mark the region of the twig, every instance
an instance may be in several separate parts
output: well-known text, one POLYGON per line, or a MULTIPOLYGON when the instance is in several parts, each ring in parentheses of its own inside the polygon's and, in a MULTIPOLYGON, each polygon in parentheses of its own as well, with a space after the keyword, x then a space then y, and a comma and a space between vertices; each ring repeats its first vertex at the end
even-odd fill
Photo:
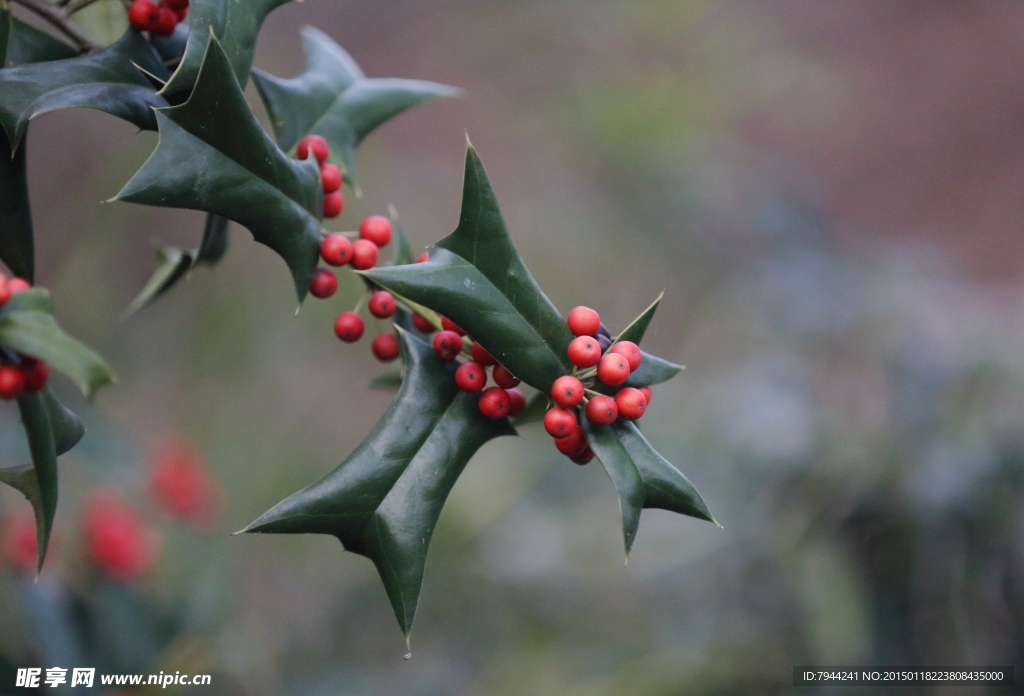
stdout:
POLYGON ((86 52, 97 51, 103 48, 100 44, 96 43, 70 20, 67 13, 62 9, 43 0, 12 0, 48 22, 76 44, 79 49, 86 52))

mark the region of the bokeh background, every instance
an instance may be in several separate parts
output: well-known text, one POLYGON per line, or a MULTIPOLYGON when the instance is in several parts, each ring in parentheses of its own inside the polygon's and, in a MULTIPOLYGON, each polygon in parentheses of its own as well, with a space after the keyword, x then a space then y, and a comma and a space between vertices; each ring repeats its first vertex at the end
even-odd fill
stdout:
MULTIPOLYGON (((278 500, 327 473, 364 437, 391 397, 366 385, 379 370, 366 343, 344 346, 332 335, 332 317, 354 304, 360 288, 345 272, 335 299, 307 302, 296 318, 290 278, 282 262, 234 226, 229 255, 130 320, 120 315, 153 268, 153 240, 195 246, 202 214, 106 203, 151 151, 156 137, 95 111, 45 115, 32 124, 29 162, 42 285, 52 288, 59 321, 114 364, 120 380, 88 406, 63 389, 90 429, 81 445, 63 458, 56 548, 39 584, 57 604, 75 583, 83 496, 93 489, 114 488, 145 509, 146 465, 155 440, 172 432, 200 450, 224 494, 214 531, 201 539, 163 523, 160 565, 134 587, 155 606, 194 605, 194 650, 217 676, 208 693, 267 695, 399 694, 672 695, 832 693, 791 684, 794 664, 1013 665, 1024 669, 1024 246, 1024 5, 1008 0, 902 2, 778 0, 445 0, 441 2, 306 0, 273 12, 260 39, 256 66, 289 77, 302 67, 298 29, 316 24, 348 49, 369 75, 429 79, 463 87, 464 98, 422 105, 367 139, 358 158, 365 198, 349 197, 339 230, 394 203, 417 250, 451 231, 457 222, 466 133, 483 156, 518 249, 557 307, 595 306, 614 332, 666 291, 645 348, 688 367, 675 381, 657 388, 643 427, 652 443, 696 484, 725 529, 659 511, 645 511, 630 563, 624 567, 616 496, 600 465, 570 465, 537 427, 484 446, 455 487, 433 540, 410 659, 372 564, 322 537, 228 537, 278 500)), ((0 650, 26 661, 42 638, 10 618, 0 628, 0 650)), ((0 583, 8 618, 25 607, 17 574, 8 569, 0 583)), ((3 457, 19 462, 15 411, 6 408, 3 457)), ((0 515, 22 515, 28 504, 4 490, 0 515)), ((960 687, 906 693, 997 693, 960 687)))

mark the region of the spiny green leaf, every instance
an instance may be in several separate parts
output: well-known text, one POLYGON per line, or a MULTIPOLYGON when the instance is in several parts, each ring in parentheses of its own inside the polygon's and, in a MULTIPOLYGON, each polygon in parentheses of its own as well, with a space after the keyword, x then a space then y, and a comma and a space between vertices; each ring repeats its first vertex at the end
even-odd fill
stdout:
POLYGON ((640 344, 651 321, 664 295, 663 291, 648 307, 621 332, 612 339, 612 343, 623 341, 630 341, 639 345, 640 344))
POLYGON ((98 355, 62 331, 54 319, 48 291, 36 288, 15 294, 0 310, 0 346, 45 361, 53 368, 63 373, 71 379, 87 398, 91 398, 96 389, 114 380, 112 370, 98 355))
POLYGON ((392 206, 389 211, 392 227, 392 252, 391 265, 395 266, 400 265, 405 265, 413 263, 414 259, 408 239, 403 226, 400 221, 397 214, 397 210, 392 206))
POLYGON ((387 120, 412 107, 434 98, 456 96, 461 90, 445 85, 417 80, 367 78, 349 54, 328 36, 315 28, 305 27, 302 32, 306 64, 304 72, 294 79, 282 79, 258 70, 253 70, 253 78, 271 118, 271 123, 279 143, 283 149, 291 151, 304 136, 313 133, 323 136, 331 146, 331 159, 341 166, 348 181, 356 185, 354 158, 355 149, 370 132, 387 120))
MULTIPOLYGON (((637 387, 648 386, 664 382, 672 378, 683 368, 679 365, 670 362, 641 350, 643 358, 640 367, 635 371, 631 373, 622 387, 637 387)), ((625 329, 612 339, 613 343, 620 341, 629 341, 640 344, 664 294, 663 291, 651 305, 635 319, 625 329)), ((612 388, 599 384, 597 389, 606 393, 614 394, 619 388, 612 388)))
POLYGON ((84 107, 98 109, 129 121, 143 129, 155 129, 155 124, 152 107, 166 106, 164 99, 158 95, 142 71, 161 77, 168 75, 157 53, 137 32, 128 31, 119 41, 97 54, 27 65, 0 70, 0 121, 14 148, 18 147, 30 120, 42 114, 65 108, 84 107))
POLYGON ((244 86, 248 81, 259 31, 265 19, 269 13, 290 0, 192 0, 189 7, 189 35, 182 60, 163 90, 164 95, 186 91, 196 83, 212 36, 222 44, 225 55, 239 83, 244 86))
POLYGON ((620 420, 609 426, 595 426, 584 418, 583 427, 591 448, 606 470, 619 496, 626 554, 628 556, 636 536, 642 508, 663 509, 709 521, 717 524, 697 490, 678 470, 654 450, 634 424, 620 420))
POLYGON ((34 246, 30 204, 26 174, 26 151, 25 142, 13 155, 6 134, 0 132, 0 220, 2 220, 2 232, 0 232, 0 258, 15 275, 32 282, 34 274, 34 246))
POLYGON ((478 448, 492 438, 515 433, 507 419, 489 420, 479 413, 476 396, 461 392, 454 383, 455 364, 438 359, 431 346, 403 330, 398 330, 406 376, 398 395, 365 441, 335 470, 318 482, 282 501, 242 531, 258 533, 313 533, 335 535, 347 550, 368 557, 375 563, 404 634, 408 636, 417 607, 428 546, 441 509, 455 481, 478 448))
POLYGON ((423 263, 376 269, 364 272, 372 281, 394 293, 446 316, 460 326, 518 378, 546 394, 556 378, 572 370, 565 350, 573 337, 564 320, 528 271, 511 240, 489 181, 475 150, 468 146, 462 210, 458 229, 432 248, 429 260, 423 263))
POLYGON ((156 150, 116 197, 121 200, 157 206, 201 209, 240 223, 252 232, 255 240, 272 248, 289 265, 299 299, 305 298, 318 259, 323 195, 316 161, 298 161, 288 158, 264 132, 250 110, 218 39, 210 40, 208 54, 187 103, 155 112, 161 136, 156 150))

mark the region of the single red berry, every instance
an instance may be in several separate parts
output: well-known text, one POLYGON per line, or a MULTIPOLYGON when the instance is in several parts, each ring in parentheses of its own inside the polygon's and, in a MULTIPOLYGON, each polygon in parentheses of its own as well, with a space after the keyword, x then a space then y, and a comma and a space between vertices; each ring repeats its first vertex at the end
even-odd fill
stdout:
POLYGON ((471 347, 471 353, 473 360, 484 366, 492 366, 496 364, 496 360, 478 343, 474 341, 471 347))
POLYGON ((566 408, 571 408, 581 403, 584 397, 584 389, 583 385, 579 379, 570 375, 565 375, 555 380, 551 388, 551 396, 553 401, 559 406, 566 408))
POLYGON ((5 276, 0 273, 0 307, 8 302, 13 293, 10 287, 10 280, 5 276))
POLYGON ((571 457, 570 460, 579 465, 586 465, 595 457, 594 452, 588 446, 581 454, 571 457))
POLYGON ((392 226, 390 220, 384 216, 377 215, 366 218, 361 224, 359 230, 360 238, 370 240, 379 247, 385 246, 391 241, 392 235, 392 226))
POLYGON ((631 372, 635 371, 640 365, 642 361, 642 352, 636 344, 630 341, 620 341, 610 346, 610 352, 617 353, 624 356, 627 360, 631 372))
POLYGON ((629 376, 630 371, 628 362, 625 357, 617 353, 609 353, 602 356, 598 364, 597 371, 598 378, 605 384, 612 386, 616 386, 623 383, 629 376))
POLYGON ((305 160, 311 152, 319 164, 323 164, 327 159, 329 155, 329 146, 326 140, 322 136, 316 135, 308 135, 299 142, 296 152, 298 159, 305 160))
POLYGON ((556 447, 560 452, 568 457, 573 457, 585 451, 589 446, 587 442, 582 429, 577 425, 571 434, 565 437, 555 438, 555 443, 556 447))
POLYGON ((188 7, 180 9, 174 9, 172 10, 175 14, 179 24, 187 18, 188 14, 188 7))
POLYGON ((511 405, 511 400, 507 392, 503 389, 499 387, 490 387, 483 392, 480 397, 478 403, 478 407, 481 413, 486 417, 492 419, 498 419, 507 415, 511 405))
POLYGON ((601 358, 602 352, 597 339, 589 336, 579 336, 571 341, 568 347, 567 352, 569 358, 572 363, 578 367, 584 368, 591 367, 597 364, 601 358))
POLYGON ((505 389, 509 389, 515 387, 520 384, 520 380, 513 375, 504 366, 496 365, 492 371, 492 378, 497 385, 505 389))
POLYGON ((323 260, 330 265, 335 266, 342 266, 350 262, 353 256, 353 246, 351 241, 342 234, 332 233, 325 236, 321 242, 320 253, 323 260))
POLYGON ((642 392, 638 389, 630 387, 626 387, 618 392, 615 396, 615 401, 619 411, 619 416, 627 420, 636 420, 643 416, 646 409, 647 402, 642 392))
POLYGON ((482 391, 486 385, 487 377, 486 372, 480 364, 472 361, 469 361, 462 364, 457 370, 455 376, 455 380, 458 387, 463 391, 471 393, 478 393, 482 391))
POLYGON ((424 317, 419 314, 414 314, 412 321, 415 328, 421 332, 426 333, 430 333, 435 330, 434 326, 424 317))
POLYGON ((566 437, 572 434, 574 430, 578 428, 578 424, 575 414, 570 410, 556 406, 547 411, 544 418, 544 425, 545 429, 552 437, 559 438, 566 437))
POLYGON ((399 356, 400 350, 398 339, 394 334, 386 333, 375 337, 371 345, 372 352, 377 359, 383 362, 387 362, 395 359, 399 356))
POLYGON ((12 294, 16 294, 31 289, 31 284, 27 281, 23 279, 15 277, 10 279, 8 282, 8 286, 12 294))
POLYGON ((585 411, 588 420, 597 425, 608 425, 614 422, 618 416, 618 407, 614 398, 606 395, 599 395, 591 398, 587 404, 585 411))
MULTIPOLYGON (((6 523, 4 532, 3 555, 18 571, 27 574, 35 573, 37 566, 37 548, 36 527, 34 519, 31 515, 15 517, 6 523)), ((51 550, 53 545, 51 540, 51 550)))
POLYGON ((595 310, 584 306, 577 306, 570 311, 567 318, 567 324, 575 336, 593 336, 597 334, 601 323, 599 315, 595 310))
POLYGON ((325 194, 323 198, 323 214, 325 218, 333 218, 339 216, 342 212, 344 205, 344 200, 341 192, 336 190, 334 192, 325 194))
POLYGON ((323 193, 327 194, 339 191, 342 184, 342 176, 338 167, 333 164, 322 164, 320 170, 323 193))
POLYGON ((508 415, 510 417, 515 417, 526 408, 526 399, 522 392, 516 388, 505 389, 510 398, 510 405, 508 415))
POLYGON ((643 394, 646 404, 651 404, 652 391, 651 387, 647 386, 639 387, 639 391, 643 394))
POLYGON ((154 3, 149 0, 135 0, 129 8, 128 15, 128 20, 131 27, 137 31, 147 31, 156 27, 159 21, 159 7, 154 3))
POLYGON ((0 399, 9 400, 21 396, 24 391, 25 385, 25 381, 21 371, 15 366, 8 364, 0 365, 0 399))
POLYGON ((429 258, 429 252, 424 251, 416 258, 416 263, 421 263, 426 262, 429 258))
POLYGON ((441 317, 441 323, 443 330, 452 331, 462 336, 466 335, 466 332, 453 322, 445 317, 441 317))
POLYGON ((334 330, 338 338, 345 342, 354 342, 359 340, 362 336, 364 332, 364 323, 361 317, 355 312, 349 311, 339 315, 335 321, 334 330))
POLYGON ((173 34, 178 23, 178 18, 176 13, 171 9, 167 7, 160 7, 159 12, 158 19, 155 25, 151 27, 150 31, 155 35, 165 37, 173 34))
POLYGON ((217 485, 210 475, 200 453, 179 437, 169 436, 158 440, 152 452, 149 468, 149 485, 151 494, 158 504, 174 517, 204 526, 212 522, 217 513, 220 494, 217 485))
POLYGON ((155 560, 156 554, 155 544, 151 534, 134 511, 118 496, 108 493, 93 497, 84 508, 82 526, 89 555, 98 568, 114 579, 121 581, 131 580, 150 568, 155 560))
POLYGON ((452 331, 442 331, 435 334, 432 343, 435 352, 444 360, 454 360, 460 353, 462 349, 462 341, 460 336, 452 331))
POLYGON ((394 298, 390 293, 384 290, 381 290, 374 293, 371 297, 368 303, 368 309, 373 316, 382 319, 390 317, 395 313, 396 305, 394 298))
POLYGON ((352 266, 357 270, 366 270, 375 266, 379 259, 379 251, 377 246, 372 242, 362 239, 353 241, 353 258, 351 262, 352 266))
POLYGON ((33 358, 26 357, 22 359, 21 371, 24 381, 25 393, 34 393, 42 390, 48 381, 49 371, 47 363, 33 358))
POLYGON ((316 297, 322 299, 331 297, 337 289, 338 283, 336 276, 330 270, 323 268, 317 268, 314 273, 310 286, 310 293, 316 297))

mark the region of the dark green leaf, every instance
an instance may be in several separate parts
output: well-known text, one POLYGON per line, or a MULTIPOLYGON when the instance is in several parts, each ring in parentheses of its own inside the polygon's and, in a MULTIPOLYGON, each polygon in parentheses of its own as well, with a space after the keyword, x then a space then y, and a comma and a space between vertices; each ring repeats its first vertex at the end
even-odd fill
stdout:
POLYGON ((402 385, 402 372, 400 368, 393 368, 377 376, 370 381, 368 385, 370 388, 388 391, 396 390, 402 385))
POLYGON ((663 509, 709 521, 717 524, 697 490, 678 470, 653 449, 634 424, 620 420, 609 426, 595 426, 585 419, 583 425, 591 448, 602 463, 613 483, 620 499, 625 549, 628 556, 636 536, 642 508, 663 509))
POLYGON ((119 41, 97 54, 0 70, 0 122, 16 150, 31 119, 42 114, 65 108, 80 107, 95 108, 127 120, 142 128, 152 129, 156 128, 152 107, 166 106, 164 99, 157 94, 142 70, 160 78, 167 74, 157 53, 137 32, 128 31, 119 41))
POLYGON ((62 331, 53 318, 49 293, 43 289, 32 289, 14 295, 0 310, 0 346, 14 351, 46 361, 51 367, 66 374, 87 397, 91 397, 97 388, 113 381, 113 374, 109 367, 99 356, 62 331))
POLYGON ((7 266, 13 274, 32 282, 34 278, 34 249, 32 221, 26 175, 26 147, 24 142, 13 155, 6 134, 0 132, 0 222, 0 258, 7 266))
POLYGON ((215 214, 210 213, 207 217, 200 246, 196 254, 196 264, 206 264, 213 265, 222 259, 228 248, 229 239, 228 232, 230 220, 215 214))
POLYGON ((547 394, 554 379, 572 370, 565 350, 573 337, 564 320, 530 274, 512 243, 484 169, 474 149, 470 145, 467 154, 462 210, 458 229, 432 248, 429 260, 423 263, 375 269, 363 273, 373 281, 394 293, 446 316, 465 330, 503 365, 524 382, 547 394))
POLYGON ((391 265, 404 265, 413 263, 414 259, 408 239, 403 226, 398 217, 396 209, 392 206, 390 209, 390 217, 392 225, 392 252, 391 265))
POLYGON ((622 386, 629 387, 637 387, 648 386, 664 382, 674 377, 683 367, 658 357, 642 351, 643 359, 641 364, 636 371, 632 372, 622 386))
POLYGON ((202 69, 189 100, 185 104, 156 111, 161 136, 157 149, 118 195, 117 199, 149 205, 201 209, 238 222, 251 231, 255 239, 276 251, 289 265, 300 301, 306 294, 318 260, 323 199, 318 168, 314 160, 298 161, 288 158, 263 131, 246 102, 218 40, 212 40, 202 69))
POLYGON ((434 98, 456 96, 461 90, 432 82, 398 79, 368 79, 348 54, 325 33, 307 26, 302 32, 306 64, 304 72, 294 79, 282 79, 257 70, 253 70, 253 78, 271 118, 271 123, 281 147, 290 152, 305 135, 314 133, 325 137, 331 148, 331 158, 341 166, 348 181, 355 186, 354 152, 359 143, 380 124, 411 107, 434 98))
POLYGON ((11 16, 9 12, 0 8, 0 55, 3 59, 2 67, 10 67, 18 65, 71 58, 78 55, 78 51, 43 32, 11 16))
POLYGON ((322 480, 289 497, 253 522, 244 532, 271 533, 320 533, 339 537, 345 549, 370 558, 376 565, 403 632, 408 636, 417 607, 428 546, 440 511, 455 481, 478 448, 492 438, 515 433, 507 419, 488 420, 478 412, 476 396, 461 392, 454 383, 455 363, 440 360, 429 345, 409 333, 398 330, 406 375, 399 393, 369 436, 341 465, 322 480))
POLYGON ((180 61, 185 52, 190 32, 187 25, 183 23, 178 25, 172 35, 167 37, 151 36, 150 41, 159 54, 162 60, 166 62, 180 61))
POLYGON ((640 344, 651 321, 664 295, 663 291, 649 307, 630 323, 625 329, 612 339, 612 343, 620 341, 630 341, 639 345, 640 344))
POLYGON ((192 0, 189 9, 189 35, 182 60, 163 90, 167 95, 188 90, 196 83, 212 36, 222 45, 226 57, 240 84, 244 86, 247 82, 252 63, 259 30, 268 14, 290 0, 192 0))

